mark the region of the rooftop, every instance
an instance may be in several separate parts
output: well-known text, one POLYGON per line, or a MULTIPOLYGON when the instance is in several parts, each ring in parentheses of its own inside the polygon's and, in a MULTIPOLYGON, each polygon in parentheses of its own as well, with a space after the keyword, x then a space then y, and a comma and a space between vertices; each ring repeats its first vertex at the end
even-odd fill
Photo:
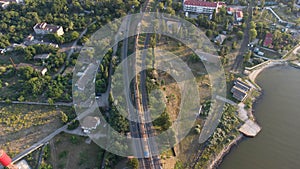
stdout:
POLYGON ((241 101, 242 101, 246 98, 247 94, 247 93, 235 86, 234 86, 231 91, 233 93, 233 97, 238 100, 241 101))
POLYGON ((269 47, 267 46, 272 46, 273 41, 273 37, 272 33, 267 33, 264 41, 263 46, 269 47))
POLYGON ((211 7, 215 7, 215 8, 219 6, 217 5, 225 5, 225 3, 223 2, 210 2, 199 0, 185 0, 184 3, 184 5, 200 6, 211 7))
POLYGON ((243 12, 241 11, 237 11, 236 14, 237 18, 243 18, 243 12))
POLYGON ((60 26, 59 26, 48 24, 45 22, 41 23, 39 23, 34 26, 35 29, 39 29, 48 31, 52 32, 56 32, 62 27, 60 26))
POLYGON ((82 128, 87 129, 95 129, 100 123, 100 119, 101 118, 92 116, 88 116, 86 117, 85 117, 81 124, 82 126, 82 128))
POLYGON ((50 56, 50 54, 42 54, 34 56, 34 59, 48 59, 50 56))
POLYGON ((79 88, 77 89, 84 90, 89 81, 95 78, 94 76, 93 78, 94 73, 97 69, 97 66, 95 64, 91 63, 90 63, 86 69, 83 74, 79 79, 76 84, 76 86, 79 88))

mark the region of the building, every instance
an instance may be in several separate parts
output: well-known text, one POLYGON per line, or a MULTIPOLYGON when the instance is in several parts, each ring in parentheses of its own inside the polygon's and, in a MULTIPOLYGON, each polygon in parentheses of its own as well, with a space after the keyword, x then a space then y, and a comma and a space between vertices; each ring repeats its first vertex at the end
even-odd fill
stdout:
POLYGON ((22 3, 25 1, 23 0, 0 0, 0 5, 3 9, 7 8, 8 5, 12 3, 22 3))
POLYGON ((95 116, 88 116, 86 117, 85 117, 81 123, 81 127, 84 133, 90 134, 92 130, 95 130, 100 124, 100 118, 95 116))
POLYGON ((225 35, 219 34, 214 40, 215 43, 223 44, 224 40, 225 42, 226 36, 225 35))
POLYGON ((184 0, 183 5, 183 9, 186 13, 187 17, 189 12, 200 14, 212 14, 215 10, 218 11, 218 9, 224 6, 226 6, 225 2, 209 2, 201 0, 184 0))
POLYGON ((35 54, 34 59, 39 60, 45 60, 49 58, 50 56, 50 54, 39 54, 41 55, 36 55, 35 54))
POLYGON ((0 1, 0 4, 1 8, 6 9, 7 7, 10 3, 11 2, 0 1))
POLYGON ((235 17, 237 22, 241 22, 243 20, 244 14, 243 16, 243 11, 239 10, 237 11, 236 11, 235 15, 236 13, 235 17))
POLYGON ((227 10, 227 14, 232 15, 233 15, 233 14, 235 11, 235 9, 231 7, 228 7, 227 10))
POLYGON ((83 73, 82 75, 79 79, 75 85, 79 90, 83 91, 90 80, 94 79, 95 77, 93 76, 95 72, 96 70, 97 72, 97 66, 94 64, 92 63, 91 62, 83 73))
POLYGON ((20 169, 31 169, 31 168, 28 164, 26 160, 22 160, 15 165, 20 169))
POLYGON ((6 51, 5 49, 0 49, 0 54, 4 54, 6 51))
POLYGON ((233 93, 233 97, 239 101, 244 101, 246 99, 247 95, 247 93, 243 91, 239 88, 235 86, 234 86, 231 91, 233 93))
POLYGON ((239 78, 234 82, 234 85, 232 89, 231 90, 232 94, 233 92, 233 97, 238 100, 240 101, 244 101, 246 98, 251 89, 251 86, 250 86, 244 82, 239 78))
POLYGON ((50 34, 57 34, 58 36, 62 36, 64 34, 63 27, 61 26, 57 26, 45 23, 44 21, 43 23, 39 23, 34 26, 33 28, 36 34, 43 34, 41 35, 50 34))
POLYGON ((272 33, 267 33, 265 38, 263 44, 264 47, 273 48, 273 44, 272 46, 273 42, 273 37, 272 33))
POLYGON ((34 70, 44 76, 47 72, 48 71, 46 67, 36 66, 35 66, 31 64, 23 63, 18 64, 16 65, 16 69, 18 70, 24 67, 30 67, 34 68, 34 70))

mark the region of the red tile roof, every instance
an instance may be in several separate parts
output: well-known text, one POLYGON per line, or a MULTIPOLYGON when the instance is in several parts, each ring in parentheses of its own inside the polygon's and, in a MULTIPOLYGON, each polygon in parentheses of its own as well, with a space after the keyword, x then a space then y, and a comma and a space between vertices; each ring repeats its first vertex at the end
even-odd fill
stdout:
POLYGON ((238 11, 236 12, 237 18, 243 18, 243 12, 242 11, 238 11))
POLYGON ((217 7, 219 5, 225 5, 225 3, 223 2, 208 2, 200 0, 185 0, 184 3, 184 5, 189 5, 198 6, 213 7, 217 7))
POLYGON ((234 8, 230 7, 226 9, 228 10, 226 11, 230 12, 234 12, 234 8))
POLYGON ((268 47, 268 46, 272 46, 273 41, 272 37, 273 39, 273 37, 272 33, 267 33, 265 38, 263 46, 268 47))

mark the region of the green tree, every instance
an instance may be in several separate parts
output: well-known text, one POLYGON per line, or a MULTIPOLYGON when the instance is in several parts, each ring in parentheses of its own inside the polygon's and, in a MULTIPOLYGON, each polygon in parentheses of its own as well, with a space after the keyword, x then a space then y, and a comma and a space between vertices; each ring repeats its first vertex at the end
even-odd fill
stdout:
POLYGON ((21 95, 18 99, 19 102, 23 102, 25 100, 24 96, 21 95))
POLYGON ((244 55, 244 61, 247 62, 249 61, 252 55, 252 53, 253 52, 249 51, 244 55))
POLYGON ((61 119, 64 124, 66 124, 68 121, 68 117, 62 110, 61 113, 61 119))
POLYGON ((250 29, 249 33, 250 37, 251 42, 252 41, 257 37, 257 33, 256 29, 250 29))
POLYGON ((54 102, 52 98, 48 98, 48 102, 51 106, 52 104, 53 106, 54 102))
POLYGON ((250 29, 255 29, 256 27, 256 23, 253 21, 251 21, 250 24, 250 29))
POLYGON ((133 169, 138 169, 139 167, 139 163, 137 159, 135 158, 131 158, 133 159, 129 159, 127 163, 127 166, 133 169))
POLYGON ((206 36, 210 38, 211 36, 212 38, 213 32, 211 30, 207 30, 206 32, 206 36))
POLYGON ((240 41, 241 39, 242 41, 244 34, 242 31, 238 31, 237 33, 237 37, 240 41))

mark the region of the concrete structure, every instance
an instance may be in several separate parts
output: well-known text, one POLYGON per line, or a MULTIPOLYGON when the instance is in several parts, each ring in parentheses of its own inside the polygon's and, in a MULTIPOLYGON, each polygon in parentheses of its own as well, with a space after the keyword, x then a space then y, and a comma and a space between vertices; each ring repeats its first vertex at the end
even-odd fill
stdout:
POLYGON ((45 60, 49 58, 50 56, 50 54, 42 54, 38 55, 35 55, 34 58, 35 59, 45 60))
POLYGON ((187 16, 189 12, 200 14, 211 14, 216 10, 218 13, 218 9, 224 6, 226 6, 225 2, 209 2, 201 0, 184 0, 183 5, 183 9, 186 13, 187 16))
POLYGON ((90 134, 92 130, 95 130, 100 124, 100 119, 101 118, 92 116, 88 116, 86 117, 85 117, 81 123, 81 128, 82 128, 84 133, 90 134))
POLYGON ((19 162, 15 165, 19 168, 17 169, 31 169, 31 168, 28 164, 26 160, 23 160, 19 162))
POLYGON ((253 137, 257 135, 261 130, 261 128, 258 124, 251 120, 247 120, 244 125, 241 126, 239 130, 240 132, 249 137, 253 137))
POLYGON ((44 22, 43 23, 39 23, 34 26, 33 28, 36 34, 43 34, 41 35, 50 34, 57 34, 58 36, 62 36, 64 34, 63 27, 61 26, 57 26, 48 24, 44 22))

